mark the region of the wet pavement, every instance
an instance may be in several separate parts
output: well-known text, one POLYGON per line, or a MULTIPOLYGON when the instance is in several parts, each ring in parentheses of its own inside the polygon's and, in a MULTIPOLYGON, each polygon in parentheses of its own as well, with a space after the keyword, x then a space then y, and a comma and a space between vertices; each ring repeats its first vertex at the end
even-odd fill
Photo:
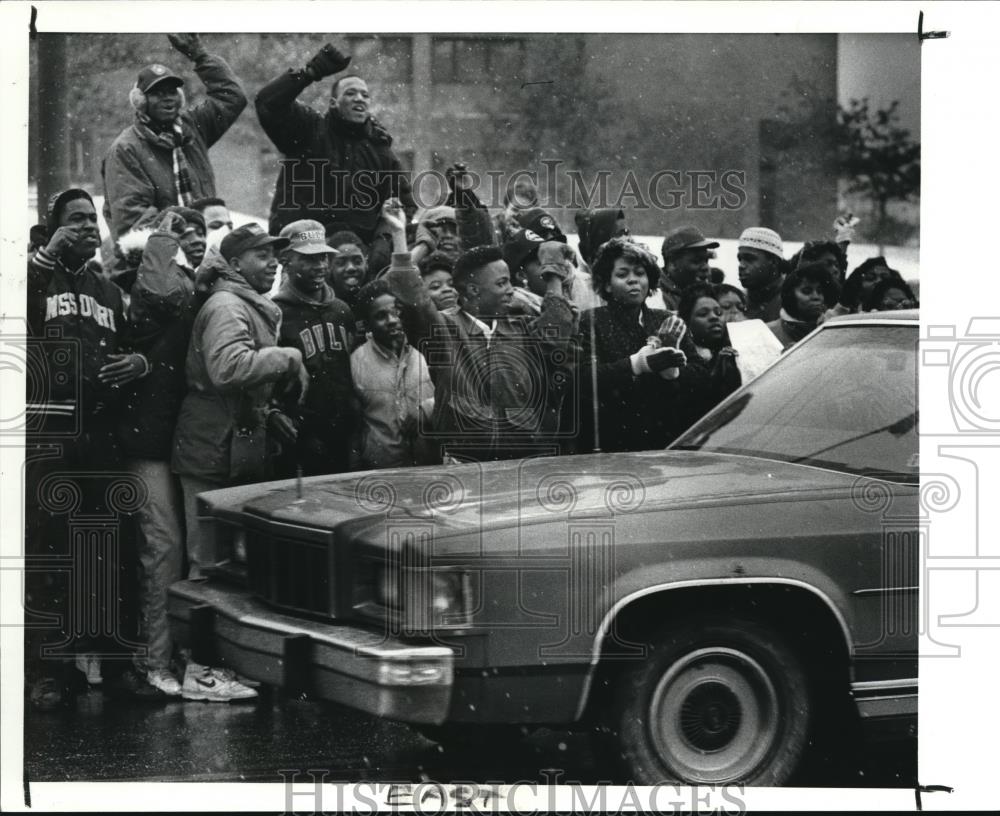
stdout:
MULTIPOLYGON (((78 697, 73 707, 45 714, 26 708, 25 737, 25 776, 28 781, 282 781, 281 771, 328 770, 327 781, 470 781, 483 782, 546 781, 551 768, 562 771, 564 780, 592 784, 604 781, 622 782, 599 761, 587 734, 539 729, 512 748, 509 744, 492 746, 484 739, 475 749, 451 753, 403 725, 385 721, 336 705, 292 697, 264 688, 259 699, 248 703, 204 703, 177 701, 153 707, 118 701, 93 690, 78 697)), ((916 740, 843 747, 836 758, 814 757, 799 775, 797 786, 912 787, 916 782, 916 740)))

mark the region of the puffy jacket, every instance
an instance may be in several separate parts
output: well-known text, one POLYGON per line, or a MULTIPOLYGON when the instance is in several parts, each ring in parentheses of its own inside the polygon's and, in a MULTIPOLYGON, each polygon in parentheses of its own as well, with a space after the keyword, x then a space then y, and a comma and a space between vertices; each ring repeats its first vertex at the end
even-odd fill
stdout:
POLYGON ((256 110, 264 131, 286 159, 299 160, 281 163, 271 210, 269 229, 275 235, 286 225, 300 219, 314 219, 327 226, 335 222, 351 229, 367 242, 371 243, 384 200, 399 196, 409 217, 416 211, 409 184, 392 149, 392 137, 372 117, 360 124, 345 122, 333 108, 324 115, 295 99, 313 81, 301 71, 289 70, 263 87, 255 99, 256 110), (311 177, 315 179, 312 185, 302 181, 311 177))
MULTIPOLYGON (((102 164, 102 175, 105 195, 104 214, 114 237, 121 236, 139 223, 151 220, 155 213, 168 206, 178 204, 173 169, 173 138, 167 134, 157 134, 138 119, 121 133, 112 144, 102 164)), ((222 137, 246 106, 247 100, 242 88, 229 66, 220 57, 206 54, 195 60, 194 69, 206 87, 207 98, 181 113, 180 120, 183 132, 183 151, 189 167, 193 199, 216 195, 215 178, 207 150, 222 137)))
POLYGON ((172 468, 176 473, 229 484, 266 479, 270 474, 266 419, 273 386, 287 379, 291 358, 300 356, 296 350, 276 346, 281 315, 279 307, 253 290, 240 275, 227 268, 195 319, 186 360, 187 393, 183 401, 174 437, 172 468))

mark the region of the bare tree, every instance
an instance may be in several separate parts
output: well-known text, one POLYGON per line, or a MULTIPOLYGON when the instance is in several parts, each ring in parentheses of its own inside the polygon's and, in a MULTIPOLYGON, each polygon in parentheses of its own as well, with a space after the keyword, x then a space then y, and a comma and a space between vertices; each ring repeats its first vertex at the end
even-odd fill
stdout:
POLYGON ((873 110, 867 97, 860 100, 851 100, 848 106, 840 108, 838 112, 838 140, 841 171, 849 180, 848 191, 866 196, 871 200, 876 217, 874 234, 881 244, 892 222, 888 209, 892 202, 918 201, 920 189, 920 144, 914 140, 909 130, 899 126, 898 101, 894 101, 886 108, 873 110))

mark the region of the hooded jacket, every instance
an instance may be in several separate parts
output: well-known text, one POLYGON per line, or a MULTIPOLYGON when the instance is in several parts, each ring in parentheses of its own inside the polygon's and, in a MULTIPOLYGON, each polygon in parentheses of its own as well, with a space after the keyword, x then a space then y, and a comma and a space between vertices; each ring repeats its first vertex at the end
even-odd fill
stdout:
POLYGON ((182 253, 176 236, 166 231, 149 234, 131 291, 130 316, 137 350, 145 355, 151 367, 148 376, 136 382, 126 394, 119 436, 125 454, 132 458, 169 461, 175 425, 186 390, 185 361, 195 314, 205 297, 195 292, 194 275, 182 253))
MULTIPOLYGON (((156 134, 137 114, 135 123, 123 131, 112 144, 102 164, 102 175, 105 197, 104 214, 114 237, 119 237, 167 206, 178 204, 173 169, 173 137, 169 134, 156 134)), ((183 132, 183 152, 189 167, 193 199, 216 195, 215 178, 207 150, 222 137, 246 106, 247 99, 237 79, 225 61, 217 56, 206 54, 195 60, 194 69, 206 87, 207 98, 190 108, 182 111, 179 119, 183 132)))
POLYGON ((282 319, 278 341, 279 346, 298 348, 310 377, 310 386, 304 403, 297 411, 301 434, 328 440, 335 435, 347 435, 351 432, 352 409, 351 353, 355 346, 355 318, 349 306, 334 295, 332 288, 325 284, 317 300, 305 297, 287 279, 273 299, 281 311, 282 319))
POLYGON ((267 441, 266 421, 273 385, 287 379, 291 360, 299 355, 294 349, 277 347, 281 311, 278 306, 253 290, 246 281, 227 266, 195 319, 185 365, 188 390, 181 407, 174 436, 172 468, 176 473, 225 484, 231 484, 266 479, 269 475, 269 453, 267 441))
POLYGON ((381 206, 389 197, 399 197, 409 217, 416 211, 409 183, 392 148, 392 136, 371 117, 361 124, 346 122, 333 107, 325 115, 297 101, 296 97, 313 81, 303 72, 288 70, 263 87, 255 99, 256 112, 264 131, 285 158, 298 161, 281 163, 271 209, 269 232, 277 235, 285 225, 301 219, 317 220, 327 226, 334 222, 344 225, 370 243, 380 216, 381 206))
POLYGON ((598 249, 601 245, 612 238, 616 232, 617 220, 623 216, 623 210, 610 208, 608 209, 584 210, 578 211, 575 217, 579 238, 579 251, 584 260, 588 265, 592 265, 598 249))

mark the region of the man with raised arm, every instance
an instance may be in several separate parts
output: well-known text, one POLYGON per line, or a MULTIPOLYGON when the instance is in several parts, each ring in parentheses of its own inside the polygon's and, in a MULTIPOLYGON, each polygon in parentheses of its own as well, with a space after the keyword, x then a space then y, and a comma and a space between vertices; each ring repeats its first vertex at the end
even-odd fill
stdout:
POLYGON ((172 46, 191 61, 195 71, 205 86, 206 99, 188 108, 183 93, 184 79, 162 64, 151 64, 141 70, 129 96, 136 120, 114 140, 102 165, 105 195, 104 214, 116 239, 139 224, 145 225, 156 219, 160 211, 171 205, 190 206, 196 199, 216 195, 215 178, 208 151, 226 132, 246 106, 247 100, 239 81, 223 59, 206 51, 197 34, 172 34, 167 36, 172 46))
POLYGON ((302 68, 288 70, 262 88, 255 99, 257 114, 265 132, 285 158, 281 163, 268 226, 274 234, 293 221, 308 219, 321 222, 329 233, 343 228, 355 232, 367 243, 371 244, 384 201, 392 197, 401 197, 408 214, 416 209, 399 161, 392 149, 392 138, 370 113, 371 96, 367 83, 359 76, 345 73, 332 84, 329 109, 323 114, 296 100, 308 85, 344 71, 352 59, 328 43, 302 68))
POLYGON ((440 443, 445 461, 460 460, 486 461, 559 453, 559 423, 574 353, 575 315, 566 293, 572 274, 571 251, 564 243, 546 242, 539 248, 540 274, 548 284, 538 317, 509 316, 513 294, 510 273, 499 246, 479 246, 464 253, 455 265, 454 276, 462 307, 453 316, 437 309, 406 247, 405 222, 400 206, 389 203, 383 214, 392 227, 394 250, 387 278, 392 291, 403 307, 402 317, 408 338, 426 357, 435 385, 433 432, 440 443))

